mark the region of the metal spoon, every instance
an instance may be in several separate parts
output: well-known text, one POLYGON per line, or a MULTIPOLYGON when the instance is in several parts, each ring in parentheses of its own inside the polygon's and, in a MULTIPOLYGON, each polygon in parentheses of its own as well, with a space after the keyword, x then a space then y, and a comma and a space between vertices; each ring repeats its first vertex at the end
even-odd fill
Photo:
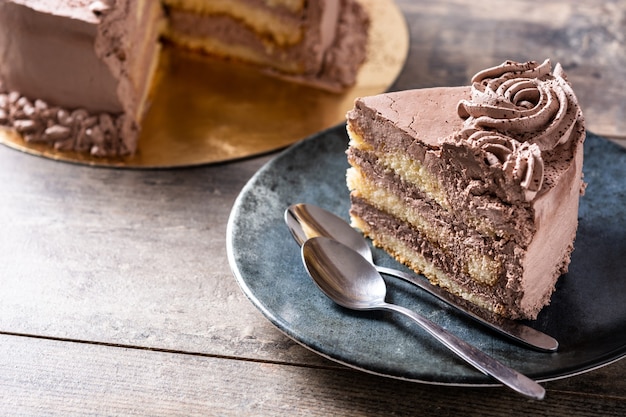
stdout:
POLYGON ((397 277, 417 286, 457 309, 461 313, 513 340, 539 351, 554 352, 558 349, 558 341, 548 335, 516 321, 494 316, 482 316, 461 305, 446 291, 431 284, 426 280, 411 274, 385 267, 374 265, 370 247, 364 237, 341 218, 317 206, 308 204, 296 204, 289 207, 285 212, 285 221, 293 237, 300 246, 308 239, 317 236, 325 236, 333 239, 353 249, 374 266, 379 273, 397 277))
POLYGON ((545 389, 535 381, 508 367, 452 334, 426 318, 404 307, 385 302, 386 290, 385 282, 372 264, 348 247, 334 240, 324 237, 315 237, 306 241, 302 246, 302 257, 308 272, 318 286, 328 297, 341 306, 356 310, 386 310, 400 313, 412 319, 425 330, 453 352, 480 371, 492 377, 521 394, 534 399, 544 399, 545 389))

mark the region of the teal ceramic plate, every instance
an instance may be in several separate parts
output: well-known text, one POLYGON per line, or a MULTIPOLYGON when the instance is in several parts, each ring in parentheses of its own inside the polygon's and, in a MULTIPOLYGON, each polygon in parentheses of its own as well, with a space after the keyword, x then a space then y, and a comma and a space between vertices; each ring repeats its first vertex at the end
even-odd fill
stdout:
MULTIPOLYGON (((329 359, 371 373, 418 382, 457 385, 495 385, 494 381, 462 362, 411 322, 400 316, 381 312, 352 312, 336 305, 322 294, 308 276, 301 261, 299 249, 282 220, 284 211, 291 204, 303 202, 321 206, 344 218, 348 218, 349 198, 345 183, 347 136, 342 124, 293 145, 265 165, 245 186, 235 203, 228 224, 227 247, 231 268, 244 293, 269 321, 294 340, 329 359)), ((581 200, 579 229, 569 273, 560 279, 551 302, 530 325, 557 338, 560 343, 559 353, 550 354, 536 352, 517 345, 457 315, 443 304, 412 286, 393 278, 387 278, 389 300, 419 312, 508 365, 541 382, 569 376, 603 366, 626 355, 626 235, 626 150, 590 133, 585 144, 584 176, 588 184, 586 195, 581 200)), ((385 266, 404 268, 382 251, 374 249, 375 262, 385 266)))

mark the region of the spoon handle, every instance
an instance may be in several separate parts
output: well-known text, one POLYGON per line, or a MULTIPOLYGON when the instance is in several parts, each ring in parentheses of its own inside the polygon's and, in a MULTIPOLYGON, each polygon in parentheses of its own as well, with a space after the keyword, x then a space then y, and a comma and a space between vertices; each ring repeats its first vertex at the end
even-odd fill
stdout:
POLYGON ((375 266, 378 272, 384 274, 394 276, 411 283, 426 291, 439 299, 455 308, 467 316, 480 323, 494 330, 502 335, 510 338, 524 345, 540 351, 553 352, 557 351, 559 345, 557 340, 548 335, 516 321, 507 319, 503 317, 493 318, 489 318, 483 317, 476 313, 461 305, 448 293, 444 290, 431 284, 425 280, 408 273, 390 268, 375 266))
POLYGON ((384 303, 379 306, 380 308, 400 313, 412 319, 424 329, 439 341, 460 357, 480 371, 494 378, 519 393, 530 398, 540 400, 544 398, 545 394, 545 389, 535 381, 520 373, 510 368, 471 345, 424 317, 404 307, 393 304, 384 303))

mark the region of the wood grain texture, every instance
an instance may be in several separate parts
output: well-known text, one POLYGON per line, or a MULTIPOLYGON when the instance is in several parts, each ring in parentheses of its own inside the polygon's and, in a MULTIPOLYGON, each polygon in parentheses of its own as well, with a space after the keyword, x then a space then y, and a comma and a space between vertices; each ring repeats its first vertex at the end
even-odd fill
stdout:
MULTIPOLYGON (((6 336, 0 345, 0 414, 13 416, 48 415, 78 416, 82 415, 219 416, 283 416, 288 415, 325 416, 510 416, 521 415, 544 416, 623 416, 626 411, 626 401, 622 393, 607 392, 602 395, 587 393, 571 386, 560 389, 557 382, 549 384, 546 400, 540 402, 523 399, 505 388, 469 388, 423 385, 373 376, 345 368, 339 370, 320 367, 294 366, 183 354, 174 355, 163 352, 74 343, 6 336)), ((626 371, 625 362, 620 365, 621 372, 626 371)))
MULTIPOLYGON (((577 376, 545 384, 549 393, 545 402, 527 401, 505 389, 429 386, 381 378, 348 369, 315 355, 286 337, 265 320, 238 288, 228 265, 225 243, 226 225, 232 204, 248 179, 274 154, 226 164, 175 170, 126 170, 93 168, 41 159, 0 146, 0 415, 24 416, 31 415, 313 415, 387 416, 392 415, 481 415, 620 416, 626 413, 626 360, 577 376)), ((476 70, 510 59, 550 59, 563 63, 584 107, 590 130, 617 138, 624 137, 626 90, 625 42, 626 0, 597 1, 523 1, 495 2, 398 0, 410 26, 411 46, 408 63, 392 89, 466 84, 476 70)))
MULTIPOLYGON (((247 300, 233 278, 226 257, 225 238, 228 216, 236 195, 247 180, 267 158, 260 158, 230 165, 167 171, 97 169, 45 160, 0 147, 0 179, 4 201, 0 208, 3 234, 0 238, 0 273, 3 277, 3 290, 0 294, 0 330, 9 332, 223 355, 233 355, 257 359, 302 360, 302 351, 296 344, 272 329, 247 300)), ((310 360, 318 361, 317 355, 305 354, 310 360)))

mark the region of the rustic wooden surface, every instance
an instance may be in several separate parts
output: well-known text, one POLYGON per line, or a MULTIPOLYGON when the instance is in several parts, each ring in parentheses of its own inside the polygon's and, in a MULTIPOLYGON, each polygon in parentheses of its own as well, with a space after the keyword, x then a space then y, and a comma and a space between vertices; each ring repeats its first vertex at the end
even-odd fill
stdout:
MULTIPOLYGON (((223 415, 324 415, 376 416, 405 415, 477 415, 626 416, 626 360, 580 375, 546 384, 547 400, 538 402, 523 399, 503 388, 468 388, 424 385, 382 378, 351 370, 319 357, 284 336, 260 315, 239 289, 228 267, 225 244, 226 224, 232 204, 243 185, 273 154, 227 164, 184 169, 142 171, 91 168, 41 159, 0 146, 0 415, 223 415)), ((509 59, 551 59, 563 63, 584 107, 590 130, 617 139, 624 138, 626 91, 626 1, 517 1, 497 2, 399 0, 409 24, 412 44, 406 67, 392 89, 464 84, 477 69, 509 59)))

